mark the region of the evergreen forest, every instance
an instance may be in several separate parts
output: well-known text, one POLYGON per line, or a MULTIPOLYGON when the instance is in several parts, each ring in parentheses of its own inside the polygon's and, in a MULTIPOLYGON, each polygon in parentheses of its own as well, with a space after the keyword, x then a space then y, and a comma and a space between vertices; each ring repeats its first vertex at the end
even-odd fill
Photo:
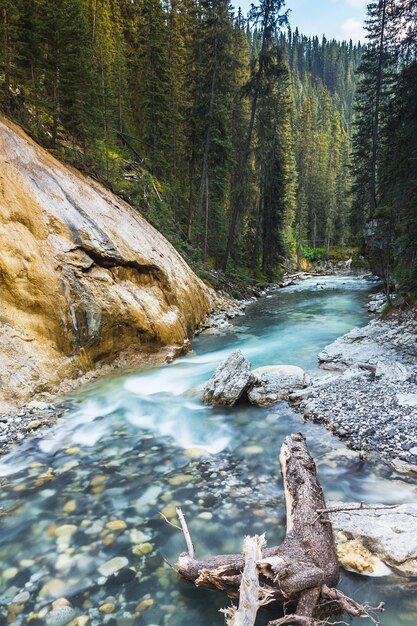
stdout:
POLYGON ((291 3, 280 0, 258 0, 247 16, 224 0, 60 0, 1 0, 0 108, 52 152, 101 181, 138 208, 204 276, 204 267, 265 281, 274 280, 297 262, 319 260, 336 249, 367 251, 388 286, 395 283, 405 291, 417 290, 417 185, 416 181, 417 135, 417 0, 379 0, 368 5, 367 40, 363 45, 304 36, 291 26, 291 3))

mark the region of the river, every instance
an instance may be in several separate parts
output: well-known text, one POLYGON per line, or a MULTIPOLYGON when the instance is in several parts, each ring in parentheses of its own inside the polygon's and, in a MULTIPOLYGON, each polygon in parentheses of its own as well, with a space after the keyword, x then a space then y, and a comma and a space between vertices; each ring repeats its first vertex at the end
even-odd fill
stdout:
MULTIPOLYGON (((175 523, 175 506, 182 505, 199 556, 241 551, 243 535, 265 532, 270 547, 282 541, 285 525, 282 487, 279 478, 278 453, 285 435, 295 431, 303 431, 316 462, 326 498, 391 504, 417 500, 416 488, 363 461, 321 426, 304 422, 285 402, 268 409, 239 405, 230 409, 205 407, 190 389, 207 380, 217 365, 231 350, 239 347, 254 366, 284 363, 315 369, 318 352, 336 337, 368 320, 364 307, 372 285, 367 281, 346 277, 329 277, 305 281, 284 291, 273 292, 250 305, 245 315, 234 320, 233 329, 221 335, 203 334, 193 341, 193 352, 171 364, 156 369, 105 379, 85 388, 71 398, 69 413, 52 429, 18 447, 0 462, 3 508, 16 507, 0 520, 0 614, 12 624, 43 625, 52 598, 64 596, 71 600, 83 625, 206 626, 224 623, 218 609, 230 603, 219 593, 200 590, 180 580, 168 565, 184 548, 182 534, 165 522, 160 513, 175 523), (113 575, 105 564, 115 557, 123 568, 113 575)), ((386 626, 415 626, 416 598, 404 592, 393 593, 386 580, 344 572, 340 587, 357 600, 377 604, 384 599, 388 608, 380 622, 386 626)), ((259 615, 259 626, 266 624, 268 615, 259 615)), ((351 624, 364 624, 364 620, 353 620, 351 624)))

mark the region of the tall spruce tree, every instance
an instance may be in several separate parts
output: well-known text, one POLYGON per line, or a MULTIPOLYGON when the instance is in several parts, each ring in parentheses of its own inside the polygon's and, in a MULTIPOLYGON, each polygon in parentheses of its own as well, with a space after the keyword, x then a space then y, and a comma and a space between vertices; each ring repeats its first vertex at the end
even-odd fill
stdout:
POLYGON ((252 5, 249 18, 260 33, 260 45, 258 57, 254 65, 253 73, 247 87, 251 100, 251 112, 240 164, 240 172, 236 189, 233 195, 231 209, 229 229, 222 270, 226 270, 234 239, 239 216, 244 202, 244 188, 255 123, 258 101, 262 94, 265 78, 272 64, 274 41, 278 28, 287 22, 287 13, 281 14, 285 0, 261 0, 258 6, 252 5))

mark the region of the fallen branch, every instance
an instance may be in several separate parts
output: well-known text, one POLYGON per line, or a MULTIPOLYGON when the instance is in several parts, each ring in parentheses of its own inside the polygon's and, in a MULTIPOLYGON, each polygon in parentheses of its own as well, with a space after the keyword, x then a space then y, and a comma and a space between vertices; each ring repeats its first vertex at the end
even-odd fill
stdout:
POLYGON ((244 552, 245 564, 239 591, 239 604, 238 609, 234 606, 221 610, 225 615, 227 626, 254 626, 257 614, 260 607, 270 601, 269 593, 266 593, 259 583, 259 573, 257 567, 257 563, 262 557, 262 548, 265 544, 265 536, 246 537, 244 541, 244 552))
POLYGON ((318 509, 317 513, 321 514, 326 513, 347 512, 349 511, 378 510, 393 509, 398 507, 398 505, 365 505, 362 501, 361 503, 348 505, 344 506, 331 507, 323 509, 318 509))
POLYGON ((195 553, 194 548, 188 528, 183 514, 181 508, 176 508, 176 510, 181 526, 183 532, 187 547, 188 551, 188 556, 192 559, 194 559, 194 555, 195 553))
POLYGON ((287 437, 281 449, 280 460, 285 496, 287 525, 285 539, 280 546, 264 550, 255 561, 246 544, 244 555, 220 555, 201 560, 195 558, 193 545, 181 509, 177 510, 188 551, 180 555, 175 568, 181 576, 199 586, 215 588, 224 592, 231 598, 241 598, 239 609, 226 609, 226 618, 229 626, 252 626, 258 610, 263 601, 273 601, 283 606, 289 603, 296 606, 296 612, 271 622, 268 626, 279 626, 292 623, 302 626, 320 626, 325 623, 321 619, 339 610, 355 616, 366 617, 377 623, 368 611, 383 610, 383 604, 372 610, 350 599, 335 588, 339 578, 339 568, 330 519, 322 519, 323 514, 333 512, 326 505, 321 487, 317 477, 315 464, 307 448, 304 438, 300 433, 287 437))

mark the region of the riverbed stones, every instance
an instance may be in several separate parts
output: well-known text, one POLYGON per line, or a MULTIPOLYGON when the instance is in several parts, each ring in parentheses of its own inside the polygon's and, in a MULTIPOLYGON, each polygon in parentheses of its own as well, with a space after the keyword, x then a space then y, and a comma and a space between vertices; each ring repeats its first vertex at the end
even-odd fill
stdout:
POLYGON ((248 399, 253 404, 266 407, 271 405, 281 400, 288 398, 289 394, 296 389, 306 387, 310 381, 310 377, 304 370, 299 367, 290 365, 271 365, 258 368, 253 371, 254 380, 253 384, 248 392, 248 399))
POLYGON ((204 401, 208 404, 217 405, 233 406, 244 394, 252 383, 253 379, 250 363, 244 356, 240 350, 236 350, 229 355, 217 368, 205 387, 204 392, 204 401))
POLYGON ((395 470, 406 476, 412 477, 417 465, 417 378, 417 321, 415 310, 411 309, 387 319, 374 319, 366 327, 354 329, 325 348, 319 355, 322 368, 334 370, 327 376, 314 375, 307 398, 296 392, 291 394, 290 401, 302 410, 304 417, 324 425, 338 436, 345 440, 347 445, 360 453, 363 457, 386 462, 395 470))
MULTIPOLYGON (((410 577, 417 577, 417 535, 416 531, 417 509, 417 503, 400 505, 390 508, 377 508, 335 512, 330 514, 334 531, 338 544, 342 546, 339 550, 347 554, 352 566, 354 560, 352 556, 357 545, 358 563, 367 560, 362 558, 364 552, 362 548, 370 552, 373 556, 399 575, 410 577), (343 543, 347 545, 343 549, 343 543)), ((352 506, 338 502, 330 504, 331 508, 340 508, 352 506)), ((372 567, 368 562, 367 568, 372 567)), ((367 573, 366 567, 363 572, 367 573)))

